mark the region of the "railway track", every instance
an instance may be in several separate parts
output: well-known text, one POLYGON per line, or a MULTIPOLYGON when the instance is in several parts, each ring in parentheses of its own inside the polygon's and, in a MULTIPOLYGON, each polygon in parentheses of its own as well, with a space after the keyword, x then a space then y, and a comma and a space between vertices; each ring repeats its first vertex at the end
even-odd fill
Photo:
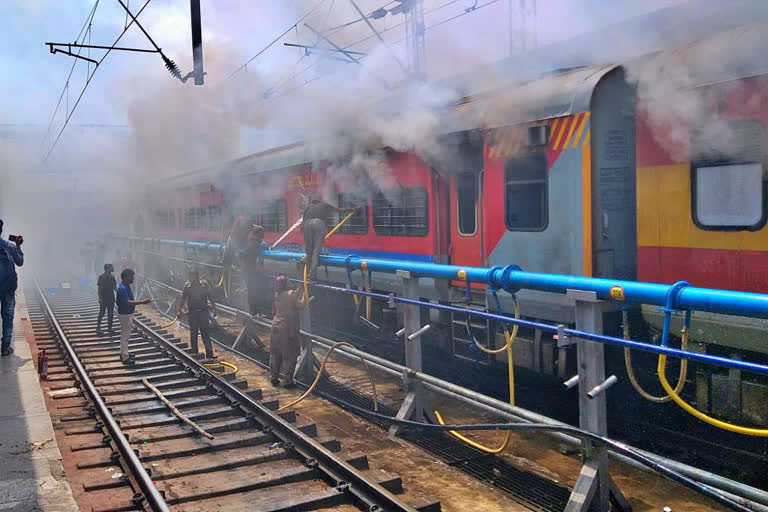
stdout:
POLYGON ((66 406, 56 426, 63 429, 77 458, 77 466, 88 500, 98 511, 139 510, 254 510, 264 511, 309 510, 439 510, 437 502, 411 507, 394 496, 403 489, 399 476, 380 472, 370 476, 365 454, 339 455, 340 443, 335 439, 318 439, 315 423, 298 421, 293 410, 277 412, 278 403, 263 397, 260 389, 250 389, 228 368, 189 355, 185 344, 139 314, 129 344, 136 358, 136 366, 126 367, 119 360, 119 337, 96 337, 94 325, 99 306, 91 293, 73 291, 68 295, 45 296, 37 286, 28 292, 30 314, 39 350, 45 348, 49 357, 49 394, 66 406), (143 379, 155 386, 180 411, 214 437, 210 440, 175 416, 143 379))

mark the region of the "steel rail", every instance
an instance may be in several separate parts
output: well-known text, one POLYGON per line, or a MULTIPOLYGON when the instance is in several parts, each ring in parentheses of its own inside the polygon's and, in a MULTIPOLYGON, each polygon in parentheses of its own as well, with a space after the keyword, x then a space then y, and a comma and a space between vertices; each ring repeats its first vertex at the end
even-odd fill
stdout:
POLYGON ((133 322, 167 352, 219 390, 233 403, 239 403, 253 415, 254 419, 284 440, 292 443, 294 451, 303 457, 306 462, 316 461, 318 469, 325 475, 327 480, 333 481, 340 493, 349 493, 355 500, 373 510, 400 511, 416 512, 412 508, 378 484, 362 475, 351 465, 337 458, 327 449, 230 383, 203 365, 182 349, 167 341, 151 326, 136 317, 133 322))
MULTIPOLYGON (((414 371, 402 365, 357 349, 346 347, 338 347, 336 352, 358 363, 361 357, 378 370, 391 376, 400 378, 407 374, 409 378, 420 381, 431 391, 460 401, 470 406, 511 420, 557 426, 568 426, 568 424, 468 389, 425 373, 414 371)), ((752 501, 764 507, 768 506, 768 492, 702 469, 637 448, 630 445, 626 446, 664 466, 735 497, 752 501)), ((550 437, 571 446, 581 446, 581 440, 568 434, 557 432, 545 432, 550 437)), ((327 349, 334 344, 334 340, 302 330, 301 334, 308 337, 315 345, 327 349)), ((609 455, 622 462, 648 472, 649 468, 626 456, 613 451, 609 448, 609 455)), ((217 304, 217 309, 227 314, 235 316, 241 314, 248 317, 249 313, 231 306, 217 304)), ((263 367, 258 360, 217 340, 213 340, 222 347, 263 367)), ((143 275, 145 280, 178 294, 182 291, 143 275)), ((252 322, 270 328, 271 324, 268 320, 250 318, 252 322)))
POLYGON ((158 490, 114 418, 108 409, 79 359, 51 308, 37 281, 34 280, 35 287, 39 295, 42 304, 55 330, 69 357, 81 383, 85 388, 97 412, 142 492, 152 510, 156 512, 171 512, 165 500, 158 490))

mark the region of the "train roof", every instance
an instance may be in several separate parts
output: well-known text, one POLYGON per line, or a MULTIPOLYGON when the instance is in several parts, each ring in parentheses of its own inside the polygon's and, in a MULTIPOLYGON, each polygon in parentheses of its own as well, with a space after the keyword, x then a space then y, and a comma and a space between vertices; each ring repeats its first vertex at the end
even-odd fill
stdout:
MULTIPOLYGON (((593 64, 574 68, 551 70, 528 80, 526 74, 531 74, 524 65, 533 57, 527 54, 488 69, 487 80, 481 80, 459 101, 440 113, 440 135, 479 129, 486 129, 570 115, 589 110, 593 91, 602 78, 612 71, 624 67, 632 79, 634 73, 657 72, 660 77, 676 72, 676 86, 694 87, 768 73, 768 23, 759 22, 708 35, 676 48, 658 51, 628 60, 622 64, 593 64), (498 69, 514 67, 516 60, 520 68, 528 71, 513 75, 500 75, 498 69)), ((178 175, 156 182, 165 186, 187 186, 207 179, 213 181, 224 175, 245 175, 301 165, 314 160, 322 160, 322 155, 311 154, 306 144, 299 142, 259 152, 214 166, 178 175)), ((452 81, 440 82, 444 87, 452 81)))

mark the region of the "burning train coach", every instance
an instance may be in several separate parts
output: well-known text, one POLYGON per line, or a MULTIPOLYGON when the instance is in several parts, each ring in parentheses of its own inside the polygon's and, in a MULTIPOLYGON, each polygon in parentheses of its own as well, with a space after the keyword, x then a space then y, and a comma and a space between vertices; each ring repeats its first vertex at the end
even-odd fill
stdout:
MULTIPOLYGON (((373 147, 365 165, 353 166, 342 158, 314 159, 304 143, 275 148, 210 169, 186 174, 153 185, 146 200, 149 221, 144 235, 157 240, 131 243, 162 247, 162 239, 223 242, 237 216, 255 217, 265 231, 265 241, 272 244, 299 218, 308 197, 319 197, 339 207, 360 207, 325 245, 329 254, 480 266, 515 264, 528 271, 668 283, 684 279, 694 285, 765 293, 768 288, 768 214, 765 164, 768 115, 768 59, 761 50, 768 41, 766 26, 757 25, 715 35, 682 48, 646 56, 631 62, 565 69, 491 93, 471 95, 443 115, 441 142, 455 156, 448 161, 432 161, 413 152, 373 147), (478 125, 479 112, 495 108, 504 97, 525 99, 498 123, 478 125), (740 47, 739 58, 713 63, 709 49, 726 43, 740 47)), ((690 371, 687 392, 695 396, 699 407, 716 416, 756 424, 768 422, 768 387, 762 382, 707 370, 690 371)), ((768 345, 762 323, 734 325, 735 318, 697 313, 693 318, 690 344, 700 351, 731 356, 766 357, 768 345)), ((538 332, 528 332, 514 344, 516 364, 552 380, 570 378, 575 356, 538 332)), ((469 337, 483 337, 501 347, 505 341, 495 325, 479 324, 468 334, 461 319, 449 317, 434 319, 444 327, 433 331, 433 345, 467 365, 497 365, 492 356, 471 354, 469 337)), ((522 290, 518 295, 521 317, 573 325, 573 307, 565 297, 522 290)), ((441 302, 466 301, 486 308, 488 292, 474 283, 422 280, 422 297, 441 302)), ((626 315, 634 328, 654 332, 664 315, 650 307, 626 315)), ((606 327, 618 329, 623 307, 618 299, 606 313, 606 327)), ((283 239, 278 247, 301 251, 303 242, 299 229, 283 239)), ((373 276, 372 289, 397 292, 397 282, 373 276)), ((334 269, 319 274, 323 280, 348 283, 349 275, 334 269)), ((765 454, 765 444, 757 439, 755 453, 765 454)), ((267 272, 283 264, 266 261, 267 272)), ((383 304, 372 315, 381 320, 383 304)), ((502 308, 512 310, 509 298, 502 308)), ((644 360, 637 358, 638 374, 644 360)))

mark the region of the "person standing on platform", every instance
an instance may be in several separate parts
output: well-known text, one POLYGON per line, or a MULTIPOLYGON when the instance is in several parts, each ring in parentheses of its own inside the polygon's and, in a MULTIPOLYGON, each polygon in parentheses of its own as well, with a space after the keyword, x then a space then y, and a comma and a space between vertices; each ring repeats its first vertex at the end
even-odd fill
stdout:
POLYGON ((249 311, 252 316, 257 314, 257 310, 258 294, 260 286, 263 263, 263 249, 262 245, 264 233, 263 227, 253 224, 248 239, 243 257, 243 270, 246 283, 249 311))
POLYGON ((298 310, 306 307, 307 299, 304 295, 303 288, 291 289, 287 276, 281 275, 276 279, 273 312, 273 318, 270 336, 270 364, 271 384, 276 387, 279 383, 279 375, 281 367, 284 367, 287 380, 284 387, 289 388, 296 386, 293 379, 297 359, 300 353, 300 330, 298 310))
POLYGON ((308 272, 309 279, 316 279, 316 272, 327 229, 326 221, 332 213, 350 213, 358 210, 355 208, 341 208, 335 207, 327 203, 314 199, 305 209, 303 213, 302 231, 304 236, 306 252, 306 260, 305 264, 309 265, 308 272))
POLYGON ((188 303, 188 316, 190 331, 190 347, 193 354, 198 354, 198 330, 203 339, 207 360, 215 357, 212 346, 210 334, 209 306, 216 315, 216 306, 209 282, 200 280, 199 270, 190 270, 189 275, 189 280, 184 286, 178 309, 177 317, 181 316, 184 306, 188 303))
POLYGON ((109 336, 113 336, 113 320, 115 301, 115 293, 117 286, 115 278, 113 275, 114 269, 113 264, 104 264, 104 273, 99 276, 97 283, 99 303, 100 307, 97 322, 97 335, 102 337, 101 323, 105 313, 107 313, 108 321, 108 330, 109 336))
POLYGON ((134 299, 134 295, 130 285, 134 282, 136 272, 128 267, 121 272, 121 284, 117 287, 116 300, 119 320, 121 328, 120 345, 120 352, 121 360, 124 364, 129 365, 135 364, 135 360, 132 354, 128 353, 129 341, 133 324, 133 316, 136 305, 148 304, 152 302, 151 298, 138 301, 134 299))
MULTIPOLYGON (((0 347, 0 355, 4 357, 12 354, 14 350, 11 344, 12 339, 15 303, 15 293, 18 283, 18 279, 15 266, 23 266, 24 257, 21 247, 23 243, 23 235, 10 236, 8 241, 0 239, 0 319, 2 323, 2 334, 0 347)), ((0 234, 2 234, 3 223, 0 219, 0 234)))

